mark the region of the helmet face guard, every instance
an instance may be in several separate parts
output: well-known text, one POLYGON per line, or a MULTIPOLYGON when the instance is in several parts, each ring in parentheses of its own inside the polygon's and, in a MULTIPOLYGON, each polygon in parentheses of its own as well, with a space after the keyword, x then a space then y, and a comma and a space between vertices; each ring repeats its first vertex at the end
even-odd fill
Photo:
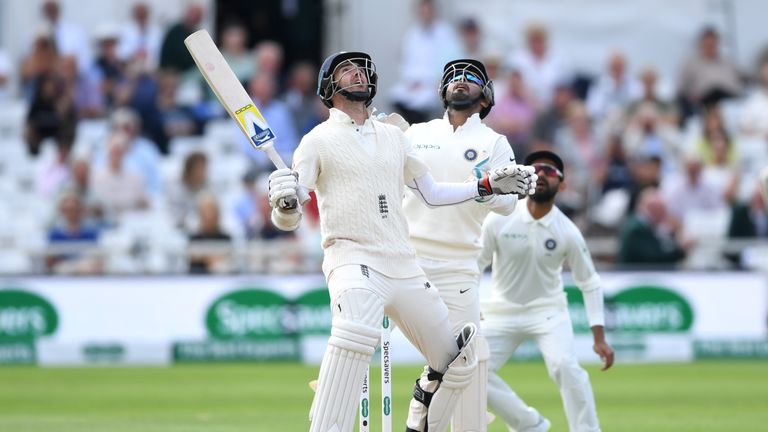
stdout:
MULTIPOLYGON (((479 113, 481 118, 485 118, 490 111, 495 102, 494 97, 493 83, 489 78, 483 64, 477 60, 469 59, 460 59, 449 62, 445 65, 441 82, 438 92, 445 108, 449 106, 447 99, 447 88, 452 82, 460 80, 475 84, 480 87, 482 97, 488 102, 488 106, 484 107, 479 113)), ((470 103, 474 104, 475 100, 470 103)))
POLYGON ((365 102, 366 107, 370 105, 376 93, 378 78, 375 65, 368 54, 360 52, 341 52, 329 56, 323 63, 319 72, 317 94, 328 108, 334 107, 331 98, 338 93, 350 100, 365 102), (368 82, 366 91, 354 91, 350 90, 354 85, 343 87, 340 86, 341 78, 347 74, 357 71, 362 72, 366 77, 368 82), (356 67, 350 69, 339 77, 335 77, 337 71, 344 66, 351 64, 356 67))

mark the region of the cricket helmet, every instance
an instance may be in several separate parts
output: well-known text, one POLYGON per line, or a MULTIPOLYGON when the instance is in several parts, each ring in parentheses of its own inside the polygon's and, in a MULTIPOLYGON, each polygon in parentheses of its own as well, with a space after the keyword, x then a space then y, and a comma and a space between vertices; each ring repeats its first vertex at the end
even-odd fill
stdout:
POLYGON ((338 52, 327 57, 323 63, 319 71, 317 93, 320 97, 323 103, 330 109, 333 105, 331 99, 335 93, 341 94, 348 99, 356 101, 364 101, 366 106, 370 105, 376 93, 378 76, 377 75, 375 65, 372 61, 370 55, 362 52, 338 52), (368 82, 368 87, 366 91, 350 91, 345 88, 340 87, 338 81, 334 80, 335 70, 347 62, 353 63, 366 74, 368 82))
MULTIPOLYGON (((447 90, 449 84, 454 81, 462 78, 468 82, 478 85, 481 89, 481 98, 484 98, 489 104, 479 112, 481 118, 485 118, 490 111, 495 102, 493 84, 489 78, 483 63, 477 60, 471 59, 458 59, 449 62, 445 65, 440 85, 438 92, 445 108, 449 107, 449 102, 446 98, 447 90)), ((473 105, 478 102, 480 98, 462 104, 466 107, 473 105)))

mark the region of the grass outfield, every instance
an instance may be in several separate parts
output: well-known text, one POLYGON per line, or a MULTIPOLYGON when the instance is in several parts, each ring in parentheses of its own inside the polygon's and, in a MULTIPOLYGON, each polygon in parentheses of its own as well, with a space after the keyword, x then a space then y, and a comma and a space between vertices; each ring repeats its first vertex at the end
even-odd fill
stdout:
MULTIPOLYGON (((303 431, 309 429, 306 417, 312 395, 306 384, 317 374, 317 369, 297 364, 254 364, 200 365, 162 368, 59 368, 0 367, 0 432, 122 432, 176 432, 303 431)), ((620 365, 603 374, 594 366, 588 367, 595 391, 603 430, 610 432, 631 431, 696 431, 768 431, 768 362, 744 362, 738 361, 664 365, 620 365)), ((556 387, 547 377, 542 363, 509 364, 501 373, 524 398, 552 420, 554 432, 567 430, 556 387)), ((394 430, 403 430, 407 396, 419 369, 411 367, 394 367, 394 430)), ((379 401, 378 369, 372 371, 372 399, 379 401)), ((493 432, 507 431, 498 420, 488 428, 493 432)), ((374 408, 372 432, 380 429, 374 408)))

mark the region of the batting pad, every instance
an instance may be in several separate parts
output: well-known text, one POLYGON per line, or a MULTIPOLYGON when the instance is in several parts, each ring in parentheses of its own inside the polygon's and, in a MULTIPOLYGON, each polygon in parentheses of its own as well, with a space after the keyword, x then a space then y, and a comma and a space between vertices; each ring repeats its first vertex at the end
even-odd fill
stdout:
POLYGON ((310 414, 311 422, 310 432, 353 431, 357 405, 364 376, 379 338, 380 328, 354 322, 335 316, 325 354, 321 365, 318 383, 310 414))
POLYGON ((457 338, 461 345, 459 353, 455 359, 449 364, 440 384, 433 396, 430 404, 427 419, 429 432, 444 432, 448 427, 452 414, 461 394, 470 383, 477 367, 478 360, 475 352, 473 340, 477 330, 475 324, 467 323, 457 338))
POLYGON ((490 355, 488 344, 484 337, 478 335, 474 337, 472 343, 476 351, 478 363, 475 371, 471 379, 469 384, 460 395, 454 413, 452 427, 453 432, 482 432, 487 430, 487 419, 486 415, 487 407, 487 398, 486 394, 488 377, 487 366, 490 355))

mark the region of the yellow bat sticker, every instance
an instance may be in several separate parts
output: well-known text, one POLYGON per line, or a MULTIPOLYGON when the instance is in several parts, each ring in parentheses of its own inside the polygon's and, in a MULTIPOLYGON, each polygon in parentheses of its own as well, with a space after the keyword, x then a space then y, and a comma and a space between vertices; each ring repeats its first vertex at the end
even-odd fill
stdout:
POLYGON ((259 147, 276 138, 276 136, 270 128, 263 116, 253 104, 249 104, 235 111, 235 116, 241 127, 247 133, 255 147, 259 147))

